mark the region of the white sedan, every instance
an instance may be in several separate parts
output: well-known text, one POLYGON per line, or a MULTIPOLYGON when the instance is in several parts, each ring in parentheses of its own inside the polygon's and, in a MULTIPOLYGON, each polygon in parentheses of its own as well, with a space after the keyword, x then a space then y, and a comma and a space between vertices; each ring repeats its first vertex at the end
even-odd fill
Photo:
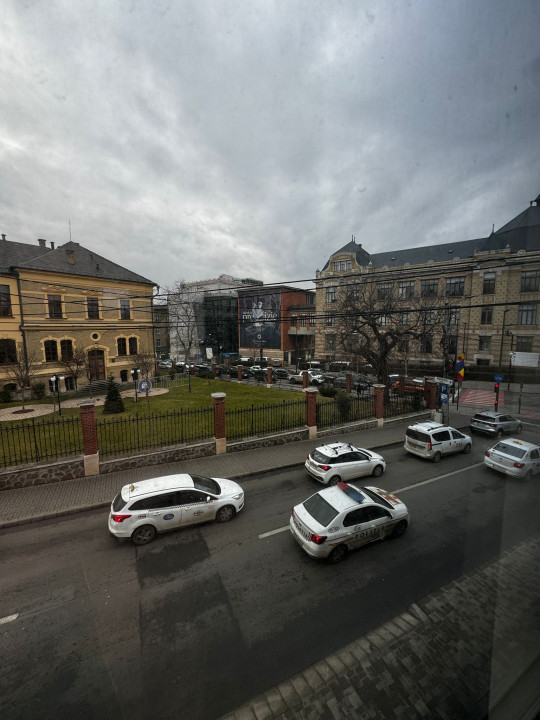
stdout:
POLYGON ((305 467, 310 476, 322 483, 328 485, 333 485, 342 480, 347 482, 353 479, 365 476, 380 477, 386 469, 385 459, 379 454, 369 450, 344 443, 331 443, 319 447, 310 452, 305 463, 305 467))

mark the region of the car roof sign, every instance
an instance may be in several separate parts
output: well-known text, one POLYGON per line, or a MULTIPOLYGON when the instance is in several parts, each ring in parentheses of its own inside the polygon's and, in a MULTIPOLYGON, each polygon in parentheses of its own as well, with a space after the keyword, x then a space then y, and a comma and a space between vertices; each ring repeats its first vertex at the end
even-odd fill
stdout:
POLYGON ((338 481, 337 485, 340 489, 352 499, 359 503, 359 504, 364 503, 366 499, 364 495, 359 491, 357 489, 342 481, 338 481))

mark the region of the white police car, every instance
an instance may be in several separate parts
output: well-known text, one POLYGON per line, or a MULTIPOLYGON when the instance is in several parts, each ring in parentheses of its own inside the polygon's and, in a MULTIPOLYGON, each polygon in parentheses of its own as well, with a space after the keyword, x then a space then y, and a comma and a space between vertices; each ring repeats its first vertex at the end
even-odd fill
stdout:
POLYGON ((178 474, 141 481, 124 486, 112 502, 109 517, 108 526, 110 534, 117 538, 129 538, 137 545, 143 545, 152 541, 157 533, 214 520, 225 522, 230 520, 244 507, 244 493, 240 485, 230 480, 183 474, 178 474))
POLYGON ((383 489, 340 482, 333 486, 323 489, 292 509, 289 527, 293 537, 307 554, 314 558, 327 559, 334 563, 340 561, 347 555, 348 551, 370 542, 390 536, 399 537, 406 531, 409 521, 409 514, 406 505, 394 495, 383 489))

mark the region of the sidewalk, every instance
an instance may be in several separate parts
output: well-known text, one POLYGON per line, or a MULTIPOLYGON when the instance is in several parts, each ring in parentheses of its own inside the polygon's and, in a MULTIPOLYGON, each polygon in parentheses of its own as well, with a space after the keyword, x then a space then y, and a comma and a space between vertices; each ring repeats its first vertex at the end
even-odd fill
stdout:
MULTIPOLYGON (((343 719, 406 720, 465 720, 532 720, 540 708, 538 692, 540 673, 540 624, 538 620, 538 599, 540 595, 540 540, 533 538, 502 554, 497 560, 462 577, 425 598, 385 624, 255 698, 226 716, 225 720, 339 720, 343 719)), ((374 450, 402 442, 408 420, 387 421, 383 427, 282 445, 155 466, 39 486, 0 492, 0 528, 106 506, 124 484, 152 477, 182 472, 237 478, 302 464, 309 450, 325 441, 344 440, 374 450)), ((468 427, 470 408, 450 409, 450 425, 464 429, 468 427)))

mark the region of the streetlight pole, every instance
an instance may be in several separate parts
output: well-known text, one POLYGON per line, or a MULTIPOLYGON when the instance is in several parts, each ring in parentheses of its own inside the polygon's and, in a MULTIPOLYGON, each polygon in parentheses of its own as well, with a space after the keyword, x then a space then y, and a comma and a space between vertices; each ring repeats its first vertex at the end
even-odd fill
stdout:
POLYGON ((133 380, 134 384, 135 396, 135 403, 139 402, 138 401, 137 387, 138 381, 138 377, 139 369, 131 369, 131 373, 133 380))
POLYGON ((53 386, 57 394, 58 400, 58 407, 59 415, 63 414, 62 413, 61 408, 61 402, 59 382, 62 380, 64 380, 64 376, 55 375, 51 377, 51 381, 54 385, 53 386))

